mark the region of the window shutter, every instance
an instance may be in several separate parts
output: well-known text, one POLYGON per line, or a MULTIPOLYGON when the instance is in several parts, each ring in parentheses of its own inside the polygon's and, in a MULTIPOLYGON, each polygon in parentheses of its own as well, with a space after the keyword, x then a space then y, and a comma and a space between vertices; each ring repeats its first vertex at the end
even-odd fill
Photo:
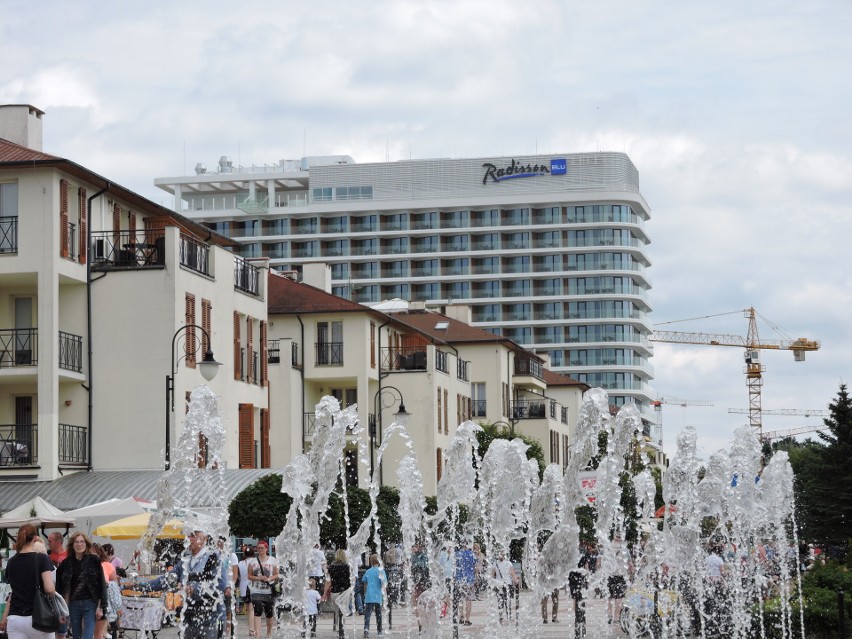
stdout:
POLYGON ((268 335, 267 322, 263 320, 260 324, 260 384, 264 386, 268 385, 268 335))
POLYGON ((270 414, 268 409, 261 409, 260 413, 261 445, 261 468, 270 468, 271 466, 270 428, 270 414))
POLYGON ((233 321, 234 343, 234 378, 238 380, 242 379, 241 360, 241 340, 240 333, 241 329, 240 314, 238 311, 234 311, 233 321))
POLYGON ((437 447, 436 454, 436 467, 437 481, 440 481, 442 476, 443 464, 442 449, 437 447))
POLYGON ((440 387, 437 390, 437 418, 438 432, 441 433, 442 429, 442 391, 440 387))
POLYGON ((448 390, 444 389, 443 393, 444 425, 444 430, 445 434, 449 434, 448 403, 448 390))
POLYGON ((201 349, 202 357, 211 347, 208 339, 208 335, 212 336, 212 319, 211 315, 212 307, 210 300, 201 298, 201 311, 202 315, 201 322, 202 327, 206 333, 202 332, 201 339, 202 340, 201 349))
POLYGON ((61 243, 61 257, 68 258, 70 250, 69 244, 68 229, 69 222, 68 218, 69 202, 69 184, 66 180, 60 179, 60 221, 61 243))
POLYGON ((370 360, 371 368, 376 368, 376 325, 374 322, 370 322, 370 360))
POLYGON ((253 404, 239 404, 239 468, 243 469, 255 467, 254 458, 254 443, 253 404))
POLYGON ((136 221, 136 214, 132 212, 128 212, 128 222, 129 230, 131 234, 131 241, 135 241, 136 221))
POLYGON ((246 373, 247 381, 250 383, 254 382, 253 347, 253 320, 250 316, 246 316, 246 334, 247 338, 246 357, 246 366, 247 370, 246 373))
POLYGON ((198 438, 198 451, 196 456, 197 466, 200 470, 206 468, 207 464, 208 445, 207 438, 203 433, 199 433, 198 438))
POLYGON ((87 260, 88 235, 87 230, 87 190, 81 187, 78 192, 79 198, 80 221, 79 238, 79 253, 78 260, 80 264, 86 264, 87 260))
POLYGON ((196 353, 198 349, 197 345, 194 325, 196 324, 195 319, 195 299, 194 295, 187 293, 185 297, 186 301, 186 306, 185 321, 187 326, 185 340, 185 358, 186 366, 190 368, 194 368, 196 364, 196 353))

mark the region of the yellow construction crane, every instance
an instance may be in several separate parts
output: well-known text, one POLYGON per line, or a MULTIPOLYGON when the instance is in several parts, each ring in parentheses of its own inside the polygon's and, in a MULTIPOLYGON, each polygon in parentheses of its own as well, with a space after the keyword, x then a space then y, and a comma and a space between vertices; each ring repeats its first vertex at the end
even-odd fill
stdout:
POLYGON ((656 439, 661 449, 662 447, 662 405, 678 405, 682 407, 693 406, 713 406, 712 402, 705 400, 687 400, 671 397, 664 396, 650 402, 657 414, 656 420, 657 424, 656 431, 656 439))
MULTIPOLYGON (((789 429, 763 432, 761 436, 764 441, 769 442, 776 439, 825 430, 827 427, 823 425, 818 426, 813 425, 789 429)), ((817 417, 827 418, 832 415, 829 411, 818 409, 769 409, 761 411, 763 415, 792 416, 817 417)), ((734 414, 748 414, 750 410, 746 409, 729 408, 727 413, 734 414)))
POLYGON ((746 337, 736 335, 654 330, 650 341, 674 343, 740 347, 745 349, 745 373, 749 396, 749 422, 762 436, 761 399, 762 375, 766 368, 760 363, 760 350, 792 350, 796 361, 804 361, 806 352, 819 350, 820 346, 819 342, 805 338, 781 340, 763 340, 759 338, 756 318, 757 314, 753 306, 742 311, 748 320, 748 329, 746 337))

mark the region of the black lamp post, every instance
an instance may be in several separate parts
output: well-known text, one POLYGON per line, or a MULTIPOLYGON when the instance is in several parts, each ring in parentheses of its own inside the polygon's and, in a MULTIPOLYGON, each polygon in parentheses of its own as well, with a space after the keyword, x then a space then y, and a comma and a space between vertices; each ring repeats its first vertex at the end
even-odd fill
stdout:
POLYGON ((376 418, 375 422, 371 422, 369 430, 370 442, 370 477, 371 483, 374 479, 374 457, 375 445, 377 434, 381 432, 382 426, 382 412, 384 408, 389 408, 395 404, 398 396, 399 402, 399 409, 394 415, 397 421, 405 419, 411 415, 406 411, 402 394, 400 390, 393 386, 385 386, 379 388, 374 397, 374 411, 376 418))
POLYGON ((515 434, 514 426, 517 421, 518 420, 510 419, 509 423, 503 420, 492 422, 491 426, 496 426, 501 425, 507 428, 510 432, 510 436, 514 438, 515 434))
MULTIPOLYGON (((184 325, 177 330, 173 336, 171 348, 171 364, 170 373, 166 377, 166 408, 165 431, 165 470, 170 470, 170 421, 171 413, 174 409, 174 377, 177 371, 175 366, 182 359, 174 356, 179 335, 191 328, 199 330, 207 340, 208 347, 201 362, 198 363, 198 367, 204 379, 209 382, 215 377, 221 364, 214 359, 210 345, 211 341, 209 333, 202 327, 195 325, 184 325)), ((197 353, 201 346, 200 340, 198 345, 191 345, 187 342, 187 352, 197 353)))

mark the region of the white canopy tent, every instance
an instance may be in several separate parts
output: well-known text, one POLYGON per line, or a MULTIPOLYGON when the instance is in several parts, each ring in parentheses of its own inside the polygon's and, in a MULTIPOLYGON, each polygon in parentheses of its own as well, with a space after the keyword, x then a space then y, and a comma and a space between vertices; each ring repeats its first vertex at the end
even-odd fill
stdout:
POLYGON ((77 529, 89 535, 97 528, 102 525, 121 518, 144 513, 152 509, 153 503, 132 498, 115 498, 66 512, 66 516, 75 517, 77 521, 77 529))
POLYGON ((6 513, 0 520, 0 529, 16 529, 25 524, 32 524, 43 531, 50 528, 67 529, 75 525, 76 520, 73 516, 69 516, 40 497, 37 496, 6 513))

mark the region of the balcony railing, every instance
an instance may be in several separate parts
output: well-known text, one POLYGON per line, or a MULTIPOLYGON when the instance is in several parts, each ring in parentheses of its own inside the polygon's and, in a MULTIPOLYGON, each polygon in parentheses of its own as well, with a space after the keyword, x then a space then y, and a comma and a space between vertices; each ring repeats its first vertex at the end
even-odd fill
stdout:
POLYGON ((269 364, 280 364, 280 340, 269 340, 267 348, 268 360, 269 364))
POLYGON ((383 347, 381 357, 381 369, 393 371, 425 371, 427 368, 427 354, 425 346, 409 346, 407 347, 383 347))
POLYGON ((301 368, 302 364, 299 355, 299 348, 298 343, 292 341, 291 346, 291 366, 295 368, 301 368))
POLYGON ((538 379, 543 380, 543 364, 539 361, 527 358, 516 358, 514 364, 514 375, 527 375, 535 377, 538 379))
POLYGON ((343 366, 343 342, 315 342, 316 366, 343 366))
POLYGON ((82 337, 61 331, 59 331, 59 353, 58 364, 60 368, 70 370, 77 372, 81 372, 83 367, 82 341, 82 337))
POLYGON ((435 366, 437 370, 449 374, 449 366, 448 362, 449 358, 448 353, 441 351, 436 349, 435 354, 435 366))
POLYGON ((88 429, 85 427, 59 423, 59 439, 58 443, 59 457, 59 463, 65 465, 88 465, 88 429))
POLYGON ((143 267, 161 266, 165 265, 165 240, 164 229, 148 229, 135 231, 125 230, 91 232, 90 258, 94 268, 126 267, 137 268, 143 267))
POLYGON ((561 410, 560 420, 562 423, 567 425, 569 423, 568 418, 568 410, 566 407, 562 407, 561 410))
POLYGON ((512 413, 513 419, 542 419, 546 417, 546 401, 542 400, 514 400, 512 403, 512 413))
MULTIPOLYGON (((307 440, 313 437, 316 431, 317 426, 316 413, 303 413, 303 439, 307 440)), ((351 434, 353 429, 357 427, 357 422, 347 429, 347 434, 351 434)), ((368 419, 374 420, 376 416, 370 414, 368 419)))
POLYGON ((239 257, 235 257, 234 268, 234 284, 235 288, 252 295, 259 296, 260 270, 256 267, 244 259, 239 257))
POLYGON ((0 218, 0 253, 18 253, 18 216, 4 216, 0 218))
POLYGON ((67 223, 67 238, 66 238, 68 249, 66 259, 77 262, 78 256, 77 233, 76 225, 72 223, 67 223))
POLYGON ((210 246, 185 235, 181 235, 180 239, 179 252, 180 265, 207 276, 210 276, 209 263, 210 246))
POLYGON ((465 360, 457 359, 457 378, 462 381, 469 381, 469 372, 470 362, 465 360))
POLYGON ((38 328, 28 329, 0 329, 0 367, 34 366, 38 364, 38 352, 37 348, 38 340, 38 328))
POLYGON ((486 400, 472 400, 472 417, 486 417, 486 400))
POLYGON ((0 467, 21 466, 31 466, 37 464, 38 460, 37 454, 38 448, 38 424, 9 424, 0 426, 0 467))

